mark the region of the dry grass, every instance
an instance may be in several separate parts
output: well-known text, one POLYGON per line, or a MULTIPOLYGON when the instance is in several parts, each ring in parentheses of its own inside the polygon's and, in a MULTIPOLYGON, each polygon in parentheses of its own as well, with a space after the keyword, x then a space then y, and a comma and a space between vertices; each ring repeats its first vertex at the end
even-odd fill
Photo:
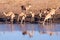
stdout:
POLYGON ((37 10, 45 8, 49 7, 48 8, 52 7, 56 8, 54 7, 59 7, 60 5, 60 0, 0 0, 0 12, 4 12, 5 10, 5 12, 12 11, 15 13, 20 13, 21 11, 20 5, 21 6, 22 5, 26 5, 27 3, 31 3, 32 7, 31 9, 33 10, 37 10))

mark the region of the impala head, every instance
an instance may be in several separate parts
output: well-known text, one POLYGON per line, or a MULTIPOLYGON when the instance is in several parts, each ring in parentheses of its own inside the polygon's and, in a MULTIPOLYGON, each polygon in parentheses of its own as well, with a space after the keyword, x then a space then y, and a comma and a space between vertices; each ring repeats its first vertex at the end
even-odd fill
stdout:
POLYGON ((55 15, 58 8, 51 8, 50 13, 51 15, 55 15))
POLYGON ((6 14, 6 12, 3 12, 3 14, 6 14))
POLYGON ((41 12, 42 12, 42 9, 38 10, 41 12))
POLYGON ((32 5, 29 5, 29 9, 31 6, 32 5))
POLYGON ((23 4, 21 7, 22 10, 26 10, 25 6, 23 4))
POLYGON ((54 9, 54 10, 58 10, 60 8, 58 7, 54 8, 51 8, 51 10, 54 9))
POLYGON ((44 13, 47 13, 47 10, 44 10, 44 13))
POLYGON ((31 8, 31 4, 27 4, 29 8, 31 8))

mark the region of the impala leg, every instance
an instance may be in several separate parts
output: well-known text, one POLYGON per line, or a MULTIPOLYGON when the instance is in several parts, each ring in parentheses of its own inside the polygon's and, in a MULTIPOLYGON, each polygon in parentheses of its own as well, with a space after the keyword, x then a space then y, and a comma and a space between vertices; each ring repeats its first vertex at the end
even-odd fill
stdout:
POLYGON ((13 19, 11 19, 11 23, 13 24, 13 19))
POLYGON ((24 25, 25 23, 25 18, 24 20, 24 25))
POLYGON ((24 20, 22 16, 21 24, 22 24, 24 20))
POLYGON ((13 25, 14 18, 15 17, 11 16, 11 22, 13 25))
POLYGON ((19 22, 19 20, 20 16, 18 16, 17 22, 19 22))
POLYGON ((7 16, 6 18, 6 25, 7 23, 7 16))
POLYGON ((47 21, 47 24, 49 24, 49 18, 47 21))
POLYGON ((45 25, 46 18, 45 20, 44 18, 43 25, 45 25))
POLYGON ((32 23, 34 21, 34 17, 32 17, 31 20, 32 23))

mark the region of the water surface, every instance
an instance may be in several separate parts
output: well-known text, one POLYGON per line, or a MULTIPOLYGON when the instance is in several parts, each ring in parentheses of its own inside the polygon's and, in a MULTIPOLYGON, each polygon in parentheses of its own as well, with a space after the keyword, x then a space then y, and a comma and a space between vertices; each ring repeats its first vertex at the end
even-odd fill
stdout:
POLYGON ((49 25, 45 24, 44 26, 41 24, 0 24, 0 40, 60 40, 60 23, 55 23, 51 24, 47 24, 49 25), (23 35, 22 32, 26 30, 27 31, 34 31, 34 33, 33 37, 29 37, 29 35, 23 35), (41 32, 53 32, 53 35, 49 35, 48 33, 39 33, 41 32))

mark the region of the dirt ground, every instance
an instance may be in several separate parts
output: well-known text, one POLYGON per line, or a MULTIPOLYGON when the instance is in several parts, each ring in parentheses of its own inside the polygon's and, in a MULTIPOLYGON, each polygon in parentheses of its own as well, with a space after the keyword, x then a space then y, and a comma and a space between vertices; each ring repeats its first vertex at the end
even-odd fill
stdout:
MULTIPOLYGON (((13 11, 13 12, 18 14, 19 13, 21 12, 21 5, 27 5, 28 3, 32 5, 31 10, 34 10, 32 11, 36 10, 35 11, 38 10, 46 8, 53 8, 60 7, 60 0, 0 0, 0 14, 3 15, 2 12, 6 12, 13 11)), ((60 11, 59 9, 57 13, 59 13, 60 14, 59 10, 60 11)))
POLYGON ((42 8, 46 8, 49 7, 47 8, 52 7, 59 7, 60 5, 60 0, 0 0, 0 11, 13 11, 17 13, 18 12, 19 14, 20 10, 20 6, 23 5, 25 5, 29 3, 33 6, 32 7, 31 9, 37 9, 37 10, 42 8))

